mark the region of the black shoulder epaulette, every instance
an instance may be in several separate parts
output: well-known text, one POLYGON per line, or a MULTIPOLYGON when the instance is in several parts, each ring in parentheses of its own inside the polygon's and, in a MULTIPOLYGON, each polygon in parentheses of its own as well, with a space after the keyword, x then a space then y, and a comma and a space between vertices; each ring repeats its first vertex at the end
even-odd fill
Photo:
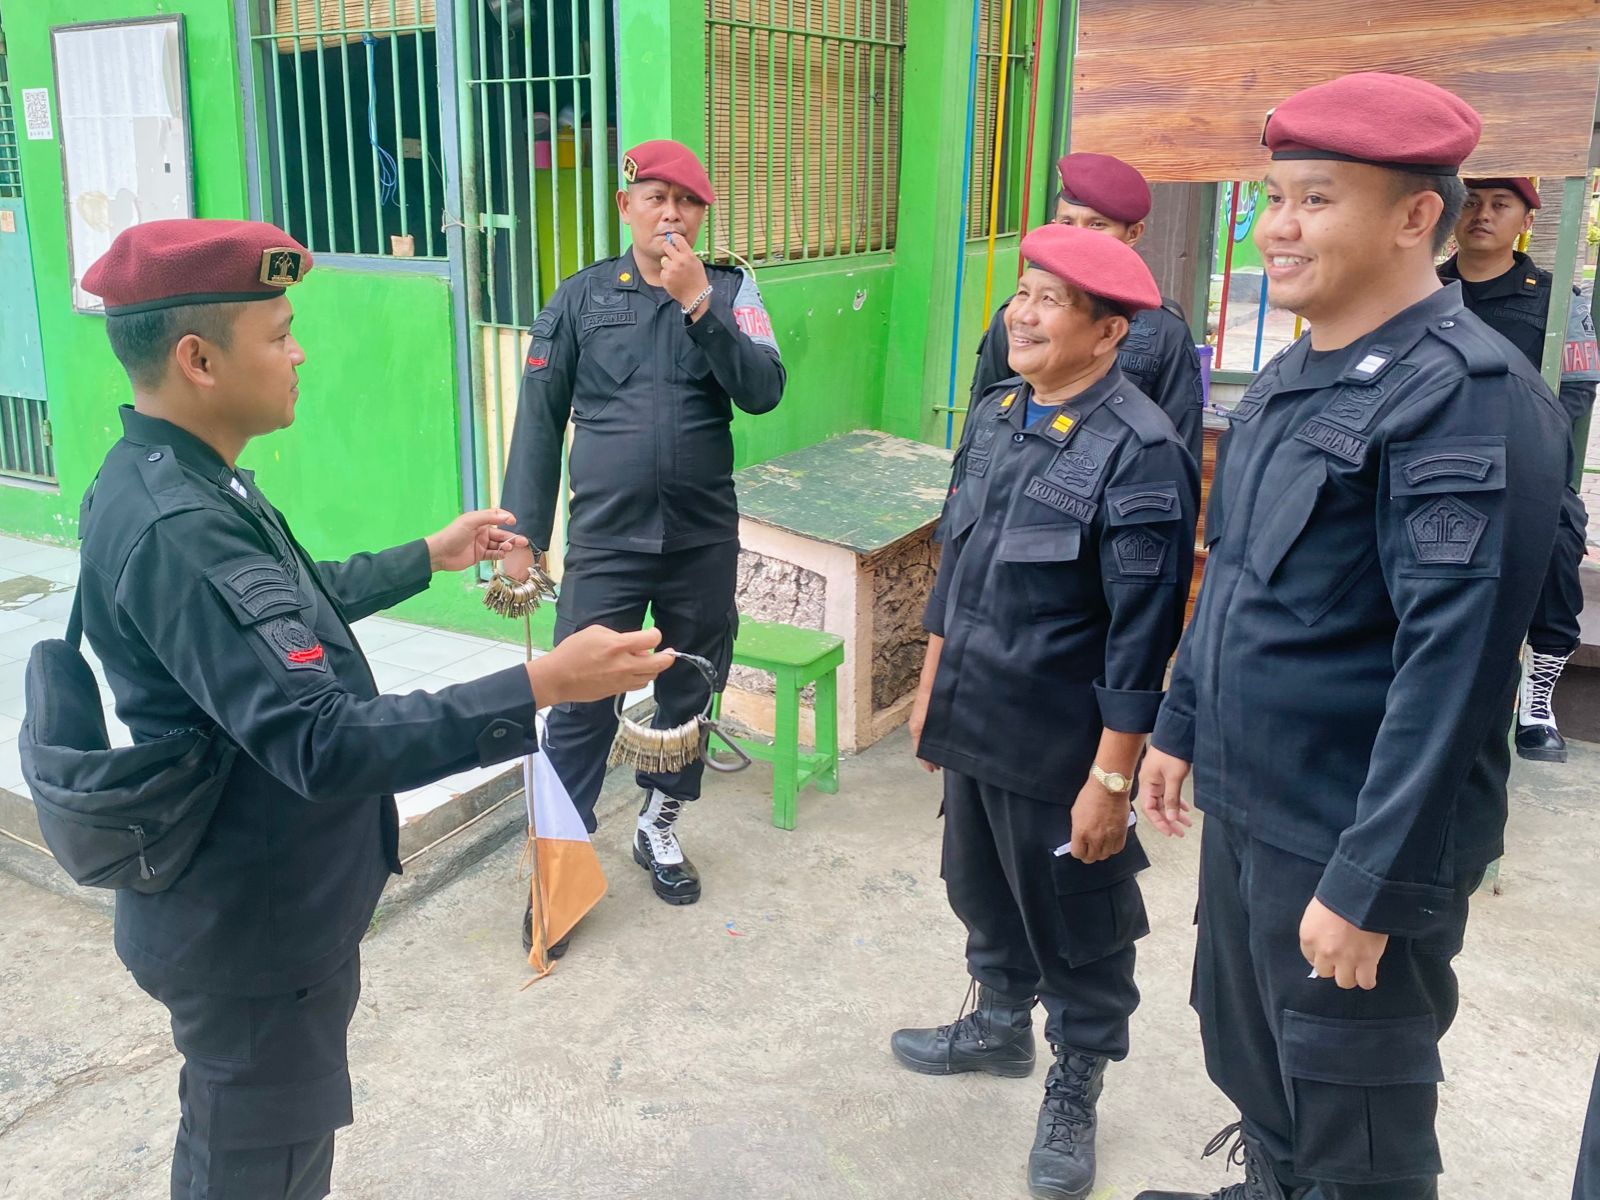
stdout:
POLYGON ((1163 296, 1160 307, 1187 325, 1187 317, 1185 311, 1176 301, 1163 296))
POLYGON ((1471 315, 1463 310, 1436 322, 1430 327, 1435 336, 1450 345, 1464 361, 1469 374, 1475 376, 1504 375, 1512 369, 1508 353, 1513 348, 1471 315))
POLYGON ((1145 447, 1158 445, 1175 435, 1170 419, 1156 404, 1141 394, 1123 392, 1106 406, 1131 429, 1145 447))
POLYGON ((164 447, 153 447, 139 456, 138 463, 141 478, 158 512, 163 516, 210 507, 192 479, 185 473, 171 449, 164 447))

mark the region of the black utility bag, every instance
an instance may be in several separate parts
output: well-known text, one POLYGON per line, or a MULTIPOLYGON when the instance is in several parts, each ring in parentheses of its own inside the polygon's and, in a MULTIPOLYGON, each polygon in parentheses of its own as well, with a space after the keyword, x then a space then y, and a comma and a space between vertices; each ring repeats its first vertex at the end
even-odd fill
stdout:
POLYGON ((168 888, 188 865, 212 818, 238 747, 217 730, 182 730, 127 748, 111 748, 98 685, 80 649, 82 630, 81 590, 74 600, 65 640, 49 639, 33 647, 25 678, 26 715, 18 738, 22 770, 34 798, 38 821, 47 845, 61 866, 80 885, 154 893, 168 888))

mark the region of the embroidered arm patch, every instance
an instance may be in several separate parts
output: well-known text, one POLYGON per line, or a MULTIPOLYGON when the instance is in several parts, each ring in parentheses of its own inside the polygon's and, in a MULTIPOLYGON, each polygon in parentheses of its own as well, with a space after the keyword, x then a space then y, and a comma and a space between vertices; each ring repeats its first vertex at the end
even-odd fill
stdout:
POLYGON ((775 352, 779 351, 770 317, 753 277, 744 272, 733 306, 734 319, 738 327, 750 340, 775 352))

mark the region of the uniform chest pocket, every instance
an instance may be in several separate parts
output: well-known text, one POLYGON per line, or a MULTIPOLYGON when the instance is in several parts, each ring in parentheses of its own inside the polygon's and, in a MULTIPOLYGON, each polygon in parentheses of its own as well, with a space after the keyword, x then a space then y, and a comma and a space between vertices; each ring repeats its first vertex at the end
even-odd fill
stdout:
POLYGON ((1319 455, 1309 463, 1296 466, 1295 476, 1270 512, 1259 518, 1259 525, 1251 531, 1247 553, 1250 568, 1276 599, 1308 626, 1318 623, 1376 563, 1377 551, 1370 522, 1343 518, 1325 462, 1319 455))
POLYGON ((1006 564, 1000 583, 1002 588, 1018 590, 1032 616, 1053 616, 1082 607, 1079 560, 1082 553, 1083 527, 1078 521, 1068 519, 1054 524, 1016 527, 1003 531, 995 554, 996 562, 1006 564))
POLYGON ((631 326, 603 327, 590 332, 581 343, 572 401, 574 415, 581 420, 594 418, 639 369, 643 355, 642 336, 637 327, 631 326))
POLYGON ((683 376, 692 381, 701 382, 712 374, 712 366, 708 356, 694 339, 685 334, 681 341, 677 356, 678 367, 683 376))

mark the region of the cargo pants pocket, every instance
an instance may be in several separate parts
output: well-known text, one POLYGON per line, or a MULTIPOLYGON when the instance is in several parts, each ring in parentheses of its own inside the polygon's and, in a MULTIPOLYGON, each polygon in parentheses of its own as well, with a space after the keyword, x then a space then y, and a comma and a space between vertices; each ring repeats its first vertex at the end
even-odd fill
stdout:
POLYGON ((1443 1080, 1436 1021, 1430 1016, 1368 1020, 1334 1019, 1285 1009, 1282 1015, 1281 1056, 1293 1119, 1295 1171, 1306 1178, 1356 1184, 1379 1183, 1439 1174, 1442 1168, 1435 1126, 1438 1084, 1443 1080))
MULTIPOLYGON (((1066 855, 1054 860, 1053 869, 1058 901, 1062 912, 1061 954, 1071 968, 1079 968, 1106 958, 1125 949, 1147 934, 1150 928, 1143 898, 1137 879, 1131 875, 1090 891, 1082 890, 1081 864, 1066 855)), ((1115 862, 1119 855, 1105 862, 1115 862)))

